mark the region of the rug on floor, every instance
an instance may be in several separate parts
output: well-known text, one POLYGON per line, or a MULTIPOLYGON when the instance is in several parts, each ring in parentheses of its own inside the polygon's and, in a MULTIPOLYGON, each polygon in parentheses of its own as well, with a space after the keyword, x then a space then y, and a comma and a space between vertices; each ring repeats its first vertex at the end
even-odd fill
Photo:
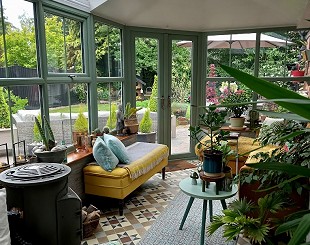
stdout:
MULTIPOLYGON (((181 244, 192 245, 200 244, 201 216, 202 214, 202 199, 195 199, 184 225, 183 230, 178 230, 189 199, 189 196, 180 191, 171 202, 167 208, 163 211, 143 237, 139 243, 139 245, 152 245, 156 244, 167 245, 177 245, 181 244)), ((226 239, 222 237, 222 229, 220 229, 210 237, 205 234, 205 244, 212 245, 221 245, 227 244, 226 239)), ((213 214, 221 214, 221 206, 220 201, 215 200, 213 203, 213 214)), ((207 217, 206 226, 210 225, 209 216, 209 211, 207 211, 207 217)), ((233 199, 231 198, 226 200, 229 204, 233 199)))
POLYGON ((196 168, 198 163, 198 160, 172 160, 174 161, 169 161, 168 166, 166 168, 166 172, 170 172, 175 171, 188 169, 192 168, 196 168))

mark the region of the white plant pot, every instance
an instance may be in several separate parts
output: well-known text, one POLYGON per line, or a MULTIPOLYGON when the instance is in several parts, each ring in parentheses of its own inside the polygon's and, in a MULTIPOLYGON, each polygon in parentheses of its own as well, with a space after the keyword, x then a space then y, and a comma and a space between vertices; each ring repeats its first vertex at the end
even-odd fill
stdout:
POLYGON ((230 128, 233 129, 238 130, 242 130, 244 125, 245 118, 243 117, 238 118, 234 117, 231 117, 230 120, 230 128))

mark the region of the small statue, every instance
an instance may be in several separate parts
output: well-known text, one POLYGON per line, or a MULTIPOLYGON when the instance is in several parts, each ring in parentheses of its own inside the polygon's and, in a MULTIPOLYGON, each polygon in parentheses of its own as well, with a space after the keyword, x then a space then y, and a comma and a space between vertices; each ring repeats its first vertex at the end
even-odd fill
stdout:
POLYGON ((118 135, 122 135, 123 133, 123 129, 125 128, 124 123, 124 116, 123 109, 121 104, 118 105, 118 110, 116 115, 117 119, 116 126, 117 133, 118 135))
POLYGON ((199 177, 198 173, 197 172, 193 172, 190 176, 192 180, 192 182, 191 180, 192 185, 197 185, 197 180, 199 177))

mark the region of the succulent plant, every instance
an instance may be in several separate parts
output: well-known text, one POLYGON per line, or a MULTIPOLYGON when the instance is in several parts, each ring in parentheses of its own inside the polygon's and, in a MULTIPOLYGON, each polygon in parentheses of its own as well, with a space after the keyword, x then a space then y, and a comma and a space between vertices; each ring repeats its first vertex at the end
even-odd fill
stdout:
POLYGON ((55 147, 56 143, 55 140, 54 135, 50 126, 49 122, 46 118, 44 114, 43 116, 44 124, 44 129, 42 126, 39 121, 37 117, 35 117, 35 122, 39 130, 39 132, 46 150, 49 151, 54 147, 55 147))

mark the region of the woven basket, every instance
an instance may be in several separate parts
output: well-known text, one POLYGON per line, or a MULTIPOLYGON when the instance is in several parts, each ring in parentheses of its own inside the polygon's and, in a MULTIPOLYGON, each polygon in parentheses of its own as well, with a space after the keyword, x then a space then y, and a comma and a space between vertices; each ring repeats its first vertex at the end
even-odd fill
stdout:
POLYGON ((88 237, 92 236, 97 227, 99 223, 100 218, 99 218, 86 222, 83 223, 83 239, 88 237))

